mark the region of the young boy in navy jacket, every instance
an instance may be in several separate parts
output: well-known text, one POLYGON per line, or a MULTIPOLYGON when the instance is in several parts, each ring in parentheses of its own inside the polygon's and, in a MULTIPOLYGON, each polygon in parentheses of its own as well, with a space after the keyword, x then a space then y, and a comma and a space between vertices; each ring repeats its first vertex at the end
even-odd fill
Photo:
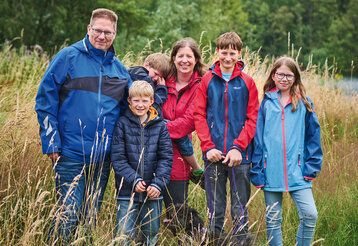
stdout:
POLYGON ((196 131, 201 143, 201 147, 205 164, 205 183, 210 225, 209 230, 214 237, 222 237, 225 218, 226 202, 226 188, 227 178, 230 182, 231 214, 234 227, 232 233, 239 236, 240 240, 246 241, 245 236, 248 230, 248 217, 246 205, 250 196, 250 184, 249 177, 252 149, 252 140, 254 136, 259 105, 257 88, 252 78, 243 72, 243 63, 238 61, 243 44, 239 36, 234 32, 229 32, 221 35, 217 40, 216 50, 219 60, 213 64, 207 73, 203 76, 201 84, 197 91, 196 107, 194 117, 196 131))
POLYGON ((111 159, 115 173, 118 206, 117 211, 116 234, 125 237, 123 244, 130 244, 137 234, 136 228, 138 228, 140 237, 138 240, 146 245, 155 245, 157 241, 160 224, 160 218, 162 207, 162 193, 169 182, 173 155, 170 137, 164 122, 159 116, 157 111, 152 105, 154 101, 154 91, 151 85, 145 81, 135 81, 129 89, 129 108, 122 117, 120 117, 116 125, 112 142, 111 159))

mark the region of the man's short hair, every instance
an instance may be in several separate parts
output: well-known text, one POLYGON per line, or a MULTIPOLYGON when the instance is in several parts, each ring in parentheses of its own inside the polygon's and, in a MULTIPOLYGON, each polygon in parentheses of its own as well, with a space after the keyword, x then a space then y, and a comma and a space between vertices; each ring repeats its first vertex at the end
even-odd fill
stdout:
POLYGON ((155 53, 148 55, 144 61, 144 65, 147 65, 154 69, 159 71, 165 79, 169 73, 171 68, 170 65, 170 57, 167 55, 163 53, 158 53, 160 52, 156 53, 155 53))
POLYGON ((138 96, 146 96, 152 98, 154 98, 154 90, 152 86, 147 82, 143 80, 137 80, 133 82, 129 89, 129 98, 135 97, 138 96))
POLYGON ((226 32, 218 37, 217 39, 216 46, 217 49, 226 49, 231 48, 236 50, 241 51, 242 47, 243 47, 243 43, 241 40, 240 36, 235 32, 226 32))
POLYGON ((103 8, 99 8, 94 10, 93 9, 90 21, 90 25, 92 25, 95 19, 102 18, 104 18, 110 20, 114 25, 115 30, 117 30, 117 23, 118 17, 114 11, 107 9, 103 8))

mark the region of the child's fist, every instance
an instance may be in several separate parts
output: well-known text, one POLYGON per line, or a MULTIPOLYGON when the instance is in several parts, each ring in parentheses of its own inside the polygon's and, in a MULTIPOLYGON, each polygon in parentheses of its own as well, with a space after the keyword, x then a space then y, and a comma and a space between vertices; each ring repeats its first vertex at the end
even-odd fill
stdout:
POLYGON ((143 181, 139 181, 136 185, 135 188, 135 192, 140 193, 144 192, 146 189, 146 183, 142 180, 143 181))
POLYGON ((155 198, 159 197, 160 193, 161 193, 156 187, 149 185, 147 189, 147 194, 149 198, 155 198))

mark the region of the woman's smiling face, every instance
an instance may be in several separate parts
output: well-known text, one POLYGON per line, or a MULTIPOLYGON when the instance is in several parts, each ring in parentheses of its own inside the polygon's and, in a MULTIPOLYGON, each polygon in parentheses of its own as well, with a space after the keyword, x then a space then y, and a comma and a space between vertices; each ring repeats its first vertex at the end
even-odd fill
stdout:
POLYGON ((193 73, 195 65, 196 65, 195 55, 194 54, 190 47, 186 46, 179 49, 174 59, 174 63, 178 74, 179 73, 185 74, 188 73, 193 73))

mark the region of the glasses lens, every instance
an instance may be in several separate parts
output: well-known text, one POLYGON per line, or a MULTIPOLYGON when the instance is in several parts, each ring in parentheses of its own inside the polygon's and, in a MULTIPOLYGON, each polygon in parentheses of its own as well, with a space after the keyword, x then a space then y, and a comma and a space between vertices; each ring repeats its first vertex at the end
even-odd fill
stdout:
POLYGON ((104 34, 104 36, 108 38, 113 36, 113 33, 109 31, 105 31, 98 29, 92 28, 93 31, 96 36, 100 36, 103 32, 104 34))
POLYGON ((288 81, 292 81, 294 79, 294 75, 280 73, 276 73, 278 79, 282 80, 283 78, 284 80, 285 76, 288 81))

